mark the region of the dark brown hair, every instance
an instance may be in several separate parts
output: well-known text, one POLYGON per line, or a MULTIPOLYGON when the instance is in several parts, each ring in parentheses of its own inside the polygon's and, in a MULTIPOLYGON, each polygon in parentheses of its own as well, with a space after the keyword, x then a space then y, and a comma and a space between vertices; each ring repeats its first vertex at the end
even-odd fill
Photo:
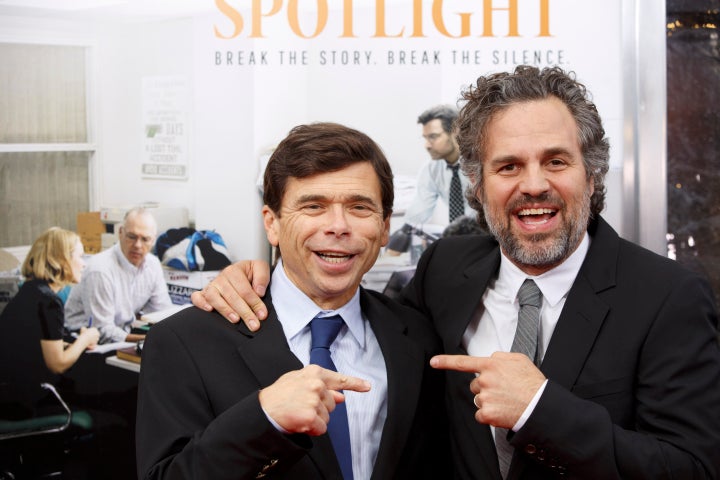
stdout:
POLYGON ((381 190, 383 218, 388 218, 392 213, 394 197, 393 176, 389 163, 379 146, 364 133, 336 123, 314 123, 294 127, 286 138, 282 140, 270 157, 264 175, 263 202, 279 216, 283 196, 289 178, 303 178, 322 173, 338 171, 354 163, 369 162, 378 176, 381 190))
POLYGON ((436 119, 440 120, 444 131, 449 134, 453 133, 453 125, 458 116, 458 112, 456 108, 450 105, 439 105, 430 108, 421 113, 417 120, 419 124, 425 125, 431 121, 436 119))

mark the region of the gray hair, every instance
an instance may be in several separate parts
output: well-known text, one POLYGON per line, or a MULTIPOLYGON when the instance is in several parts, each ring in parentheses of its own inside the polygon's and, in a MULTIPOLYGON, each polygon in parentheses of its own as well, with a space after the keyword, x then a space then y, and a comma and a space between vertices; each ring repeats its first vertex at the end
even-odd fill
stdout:
POLYGON ((474 85, 463 91, 462 98, 465 102, 456 121, 457 137, 462 159, 462 168, 467 177, 476 179, 466 193, 469 203, 478 213, 478 222, 487 229, 482 202, 482 168, 487 140, 487 127, 496 114, 515 104, 556 97, 567 106, 577 125, 577 133, 588 180, 593 179, 594 192, 591 198, 590 217, 598 215, 604 209, 606 191, 604 179, 609 167, 609 144, 598 111, 584 85, 578 82, 572 72, 567 73, 558 67, 548 67, 541 70, 535 67, 520 65, 512 73, 504 72, 479 77, 474 85))
POLYGON ((149 220, 157 235, 157 223, 155 218, 151 211, 142 206, 135 206, 126 212, 123 218, 123 229, 127 229, 127 225, 129 220, 133 218, 142 216, 149 220))

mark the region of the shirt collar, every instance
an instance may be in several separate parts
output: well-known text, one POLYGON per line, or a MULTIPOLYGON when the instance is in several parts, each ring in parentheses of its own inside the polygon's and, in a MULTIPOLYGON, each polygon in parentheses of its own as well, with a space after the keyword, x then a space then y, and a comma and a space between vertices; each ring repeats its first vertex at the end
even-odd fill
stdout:
POLYGON ((551 306, 555 306, 569 291, 582 265, 590 245, 590 238, 586 231, 580 244, 572 254, 563 262, 549 271, 537 276, 529 276, 509 260, 501 249, 501 263, 498 278, 502 279, 502 284, 508 287, 509 298, 515 300, 522 284, 527 277, 533 279, 541 291, 546 302, 551 306))
POLYGON ((292 338, 302 332, 309 324, 312 319, 319 314, 324 317, 336 314, 341 315, 348 328, 360 347, 364 349, 365 327, 360 305, 360 291, 358 287, 354 295, 346 304, 335 310, 322 310, 286 276, 281 259, 273 270, 270 288, 273 305, 279 320, 288 339, 292 338))
POLYGON ((455 163, 451 164, 446 161, 446 168, 452 170, 459 169, 461 163, 459 158, 455 163))
POLYGON ((145 270, 144 269, 146 262, 144 258, 143 261, 139 266, 135 266, 134 264, 130 263, 123 253, 120 246, 118 241, 113 247, 113 253, 117 261, 123 270, 130 271, 134 273, 145 270))

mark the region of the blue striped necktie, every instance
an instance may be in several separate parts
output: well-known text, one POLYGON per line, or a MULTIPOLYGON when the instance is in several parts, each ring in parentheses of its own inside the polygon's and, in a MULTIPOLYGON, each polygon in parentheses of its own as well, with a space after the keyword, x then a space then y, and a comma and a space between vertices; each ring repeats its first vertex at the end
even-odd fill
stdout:
MULTIPOLYGON (((310 323, 311 334, 312 338, 311 342, 310 363, 318 365, 329 370, 337 371, 330 354, 329 347, 337 336, 344 323, 340 314, 328 317, 315 317, 310 323)), ((346 405, 344 402, 336 405, 335 409, 330 414, 330 420, 328 424, 328 433, 331 440, 345 480, 353 480, 350 438, 346 405)))

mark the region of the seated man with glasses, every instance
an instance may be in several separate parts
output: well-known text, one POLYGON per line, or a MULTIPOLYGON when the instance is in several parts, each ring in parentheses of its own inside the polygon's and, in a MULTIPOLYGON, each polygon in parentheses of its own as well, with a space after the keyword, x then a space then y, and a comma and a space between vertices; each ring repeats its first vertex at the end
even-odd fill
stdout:
POLYGON ((66 319, 66 327, 72 331, 91 325, 100 331, 100 343, 123 341, 138 341, 144 339, 144 335, 130 333, 132 323, 138 313, 162 310, 172 306, 160 263, 157 257, 150 253, 156 237, 157 231, 156 221, 150 212, 139 206, 127 212, 119 231, 119 240, 117 244, 91 258, 79 284, 73 287, 65 307, 66 319))

